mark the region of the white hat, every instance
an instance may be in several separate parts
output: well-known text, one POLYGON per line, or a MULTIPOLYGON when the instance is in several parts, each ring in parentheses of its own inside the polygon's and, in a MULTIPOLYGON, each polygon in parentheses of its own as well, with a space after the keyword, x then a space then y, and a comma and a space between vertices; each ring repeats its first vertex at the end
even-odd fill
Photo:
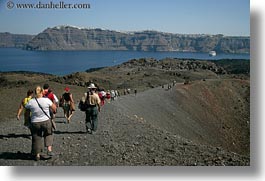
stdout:
POLYGON ((88 87, 88 89, 96 89, 98 87, 95 87, 95 86, 92 82, 88 87))

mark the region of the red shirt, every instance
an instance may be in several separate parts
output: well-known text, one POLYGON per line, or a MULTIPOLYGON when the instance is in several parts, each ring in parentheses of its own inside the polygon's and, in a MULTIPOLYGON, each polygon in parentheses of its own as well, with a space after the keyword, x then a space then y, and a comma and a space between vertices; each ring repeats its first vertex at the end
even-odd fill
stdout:
POLYGON ((52 92, 48 92, 48 90, 45 90, 43 96, 44 97, 49 98, 53 103, 55 99, 53 93, 52 92))

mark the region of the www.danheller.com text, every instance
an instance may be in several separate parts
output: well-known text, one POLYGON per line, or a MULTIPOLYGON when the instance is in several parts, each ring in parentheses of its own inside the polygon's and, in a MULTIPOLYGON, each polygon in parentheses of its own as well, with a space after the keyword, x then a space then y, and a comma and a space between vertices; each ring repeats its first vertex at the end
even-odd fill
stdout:
POLYGON ((6 5, 7 7, 7 8, 11 9, 15 8, 20 9, 90 9, 91 7, 92 6, 88 3, 65 3, 64 1, 56 2, 51 1, 46 3, 39 1, 35 3, 15 3, 12 1, 8 1, 6 5))

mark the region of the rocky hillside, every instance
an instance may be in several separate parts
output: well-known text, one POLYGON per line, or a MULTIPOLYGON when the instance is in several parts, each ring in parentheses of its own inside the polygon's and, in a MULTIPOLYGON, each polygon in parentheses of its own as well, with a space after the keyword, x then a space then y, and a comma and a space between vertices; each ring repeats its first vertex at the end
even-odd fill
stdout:
POLYGON ((159 61, 152 59, 135 59, 116 66, 92 70, 88 72, 80 72, 62 77, 30 72, 14 72, 0 73, 1 97, 0 104, 4 106, 0 110, 0 127, 5 128, 0 130, 0 165, 144 165, 191 165, 246 166, 250 165, 250 97, 249 61, 222 60, 215 62, 210 61, 167 59, 159 61), (86 90, 86 84, 91 81, 106 89, 117 89, 121 91, 125 88, 138 89, 137 95, 131 94, 122 95, 115 100, 105 105, 99 117, 99 129, 94 135, 88 135, 85 131, 84 114, 77 109, 70 124, 65 124, 61 108, 56 119, 58 129, 55 133, 55 141, 54 150, 57 154, 52 160, 36 162, 30 159, 30 146, 29 131, 23 127, 22 121, 18 122, 15 118, 20 101, 25 95, 27 91, 45 83, 49 83, 54 92, 58 97, 62 94, 65 86, 69 86, 73 94, 76 104, 86 90), (239 66, 241 71, 236 71, 239 66))
POLYGON ((184 85, 183 83, 179 84, 168 90, 167 87, 148 90, 146 94, 141 94, 135 98, 131 97, 130 104, 122 101, 120 103, 124 108, 124 112, 130 112, 131 116, 135 116, 142 118, 149 123, 174 134, 177 134, 184 138, 188 139, 200 144, 221 147, 224 149, 234 152, 246 155, 250 154, 249 142, 250 144, 250 134, 249 130, 250 124, 250 114, 249 109, 250 103, 249 96, 250 92, 249 81, 244 80, 232 79, 219 80, 217 79, 209 79, 205 81, 195 81, 189 84, 184 85))
POLYGON ((161 60, 141 58, 143 59, 133 59, 116 66, 89 70, 86 72, 80 72, 60 77, 56 77, 50 80, 60 83, 82 86, 89 85, 89 81, 94 81, 97 85, 106 89, 117 89, 123 92, 123 90, 129 88, 133 89, 144 90, 174 82, 180 82, 209 79, 218 79, 221 77, 244 79, 248 79, 250 67, 250 60, 230 60, 208 61, 185 59, 176 59, 168 58, 161 60))
POLYGON ((166 33, 154 31, 131 32, 127 33, 108 30, 96 29, 89 29, 66 26, 59 26, 52 28, 48 28, 36 36, 29 42, 27 44, 25 48, 29 50, 119 50, 142 51, 179 51, 202 52, 209 52, 210 50, 214 50, 218 52, 235 53, 250 53, 250 37, 229 37, 221 35, 190 35, 166 33))
POLYGON ((4 33, 0 33, 0 47, 2 48, 11 47, 15 47, 20 48, 25 47, 25 45, 35 36, 31 35, 22 35, 18 34, 4 33))

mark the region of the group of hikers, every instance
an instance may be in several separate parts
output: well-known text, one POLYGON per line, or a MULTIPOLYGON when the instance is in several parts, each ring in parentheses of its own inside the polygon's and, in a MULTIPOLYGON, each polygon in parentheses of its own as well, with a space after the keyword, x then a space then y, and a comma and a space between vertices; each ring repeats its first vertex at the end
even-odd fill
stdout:
MULTIPOLYGON (((70 91, 70 87, 65 87, 64 92, 58 99, 48 84, 44 84, 43 87, 37 86, 34 91, 30 90, 27 91, 27 95, 20 103, 19 108, 17 112, 17 120, 20 120, 20 117, 23 111, 24 113, 24 126, 28 127, 30 131, 32 140, 31 150, 31 154, 33 157, 33 159, 37 161, 44 157, 40 154, 44 151, 43 150, 42 138, 44 138, 44 145, 47 149, 46 159, 52 158, 55 155, 52 149, 53 141, 53 133, 56 129, 56 125, 54 120, 56 114, 59 107, 62 107, 64 112, 65 122, 69 124, 73 115, 75 111, 75 105, 73 95, 70 91)), ((98 123, 98 115, 101 110, 101 108, 105 103, 105 99, 108 103, 115 100, 120 96, 120 92, 116 90, 107 90, 101 89, 96 86, 92 83, 90 83, 84 95, 80 100, 78 107, 81 111, 85 112, 86 117, 85 120, 85 124, 86 132, 90 134, 97 131, 98 123)), ((132 90, 128 89, 124 89, 124 95, 130 94, 132 90)), ((136 96, 138 90, 134 89, 134 95, 136 96)))
MULTIPOLYGON (((31 132, 32 142, 31 154, 36 161, 40 160, 42 156, 41 154, 43 150, 42 138, 44 138, 44 145, 47 149, 47 158, 50 158, 56 154, 52 151, 53 139, 53 133, 56 129, 56 125, 54 120, 56 114, 59 107, 63 108, 65 120, 65 123, 69 124, 73 115, 75 111, 75 105, 73 95, 70 91, 70 87, 65 87, 64 92, 58 100, 57 96, 53 92, 51 88, 48 84, 44 84, 43 87, 39 86, 35 87, 35 91, 31 90, 27 90, 27 95, 21 102, 18 109, 17 114, 17 120, 19 120, 22 113, 24 110, 24 125, 29 128, 30 132, 31 132)), ((90 83, 87 90, 84 95, 80 100, 78 107, 81 111, 85 112, 86 117, 85 122, 86 132, 90 134, 97 131, 98 121, 98 115, 101 110, 101 108, 105 103, 105 99, 108 103, 117 99, 120 95, 119 91, 115 90, 107 90, 101 89, 96 86, 92 83, 90 83)), ((130 94, 130 89, 124 89, 124 95, 130 94)), ((136 97, 137 92, 136 88, 134 92, 136 97)))
MULTIPOLYGON (((42 139, 44 137, 44 145, 47 149, 46 159, 52 158, 55 155, 52 149, 53 141, 53 133, 56 129, 56 125, 54 121, 55 115, 57 112, 58 107, 62 107, 64 111, 64 116, 66 119, 66 123, 70 123, 71 118, 73 115, 75 110, 75 106, 72 93, 71 94, 70 89, 71 88, 67 87, 63 90, 65 91, 59 99, 57 97, 47 83, 43 87, 37 86, 34 91, 32 90, 28 90, 27 95, 21 102, 19 108, 17 112, 17 119, 20 120, 20 115, 24 110, 24 125, 30 129, 32 140, 31 156, 32 154, 33 159, 37 161, 44 157, 41 154, 43 150, 42 139)), ((104 104, 104 100, 107 95, 102 95, 105 90, 99 90, 92 82, 88 87, 88 91, 84 95, 80 101, 79 105, 87 105, 84 111, 86 115, 85 125, 87 133, 91 134, 97 130, 98 120, 98 114, 104 104)))

